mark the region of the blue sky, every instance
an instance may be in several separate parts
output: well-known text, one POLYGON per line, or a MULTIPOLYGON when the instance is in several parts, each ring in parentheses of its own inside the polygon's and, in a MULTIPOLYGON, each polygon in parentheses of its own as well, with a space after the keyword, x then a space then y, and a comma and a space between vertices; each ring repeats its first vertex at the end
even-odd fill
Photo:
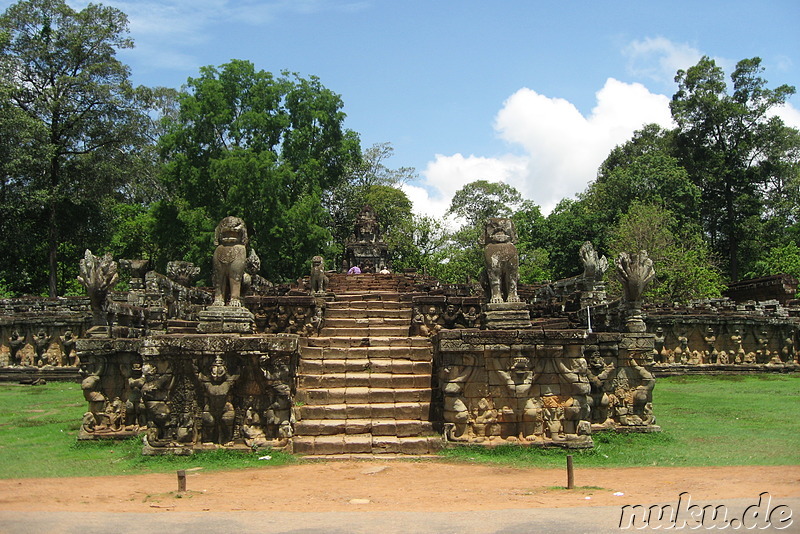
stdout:
MULTIPOLYGON (((800 2, 789 0, 556 1, 284 0, 110 0, 102 3, 118 7, 129 15, 131 33, 137 48, 120 53, 137 84, 179 87, 203 65, 219 65, 233 58, 251 60, 257 68, 275 72, 285 69, 319 77, 324 85, 343 96, 348 127, 360 133, 364 148, 379 142, 392 142, 396 155, 386 163, 391 167, 415 166, 420 179, 404 186, 419 213, 443 214, 455 190, 478 178, 510 183, 547 212, 562 198, 584 190, 610 149, 628 139, 634 130, 651 121, 670 126, 668 102, 675 90, 674 71, 694 65, 703 54, 715 58, 729 75, 738 59, 761 56, 770 88, 785 83, 800 87, 800 2)), ((780 115, 790 124, 800 128, 800 97, 794 96, 780 115)), ((67 0, 74 9, 86 6, 84 0, 67 0)), ((0 10, 13 2, 0 0, 0 10)))

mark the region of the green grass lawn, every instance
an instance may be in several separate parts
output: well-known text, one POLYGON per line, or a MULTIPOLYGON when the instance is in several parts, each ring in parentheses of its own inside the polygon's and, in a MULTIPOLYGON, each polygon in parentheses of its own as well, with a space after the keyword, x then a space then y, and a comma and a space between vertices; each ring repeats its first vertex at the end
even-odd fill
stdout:
POLYGON ((275 451, 254 454, 222 450, 206 452, 188 457, 145 457, 141 455, 142 444, 139 438, 122 441, 77 441, 78 430, 86 405, 79 385, 70 383, 52 383, 42 386, 0 385, 0 478, 93 476, 163 472, 200 467, 208 470, 284 464, 298 460, 291 455, 275 451), (271 460, 258 460, 263 455, 271 456, 271 460))
MULTIPOLYGON (((654 408, 662 433, 620 435, 606 433, 594 434, 595 448, 587 451, 572 451, 576 465, 587 467, 745 465, 794 465, 800 461, 800 375, 758 375, 730 377, 675 377, 659 379, 654 394, 654 408)), ((142 457, 140 440, 76 442, 76 436, 86 404, 78 384, 54 383, 41 386, 0 385, 0 478, 55 476, 89 476, 165 472, 196 467, 222 469, 285 464, 296 460, 290 455, 272 451, 272 460, 257 460, 260 455, 225 451, 206 452, 189 457, 142 457)), ((489 450, 479 447, 463 447, 442 452, 442 458, 462 461, 498 463, 513 466, 563 467, 565 451, 504 446, 489 450)))

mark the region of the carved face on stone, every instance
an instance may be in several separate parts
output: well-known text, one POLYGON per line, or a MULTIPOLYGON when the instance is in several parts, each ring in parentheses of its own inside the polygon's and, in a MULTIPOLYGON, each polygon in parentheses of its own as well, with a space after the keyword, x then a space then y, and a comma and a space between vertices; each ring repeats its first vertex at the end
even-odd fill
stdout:
POLYGON ((243 220, 237 217, 229 216, 222 219, 215 230, 215 245, 233 245, 237 244, 248 245, 248 239, 246 226, 243 220))
POLYGON ((517 238, 515 228, 512 220, 507 218, 491 218, 486 221, 482 238, 484 246, 484 255, 486 274, 491 303, 514 302, 519 302, 517 291, 519 260, 518 252, 514 244, 517 238))
POLYGON ((217 358, 212 364, 211 369, 211 377, 212 381, 219 382, 223 381, 227 375, 227 369, 225 363, 221 358, 217 358))
POLYGON ((484 230, 484 243, 515 243, 517 239, 515 228, 512 220, 508 218, 489 218, 486 223, 484 230))
POLYGON ((511 364, 511 372, 517 375, 522 375, 526 374, 529 370, 529 365, 530 363, 527 357, 522 356, 518 356, 513 358, 511 364))
POLYGON ((523 353, 523 346, 512 346, 511 349, 513 356, 510 363, 510 371, 519 374, 527 373, 531 367, 531 360, 529 355, 523 353))
POLYGON ((146 377, 151 377, 155 375, 156 373, 156 368, 153 364, 149 363, 146 363, 142 365, 142 374, 146 377))

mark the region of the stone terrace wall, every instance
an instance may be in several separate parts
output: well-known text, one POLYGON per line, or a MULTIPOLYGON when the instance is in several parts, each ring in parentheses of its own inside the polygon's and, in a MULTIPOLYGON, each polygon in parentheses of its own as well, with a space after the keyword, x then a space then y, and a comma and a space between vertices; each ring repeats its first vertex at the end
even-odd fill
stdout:
POLYGON ((458 442, 487 443, 520 442, 538 445, 580 448, 592 446, 589 412, 589 385, 583 351, 585 334, 581 331, 544 332, 540 331, 499 331, 454 330, 440 332, 434 340, 434 358, 438 384, 437 396, 441 398, 442 414, 447 439, 458 442))
POLYGON ((778 301, 738 303, 725 299, 700 303, 690 307, 648 309, 646 320, 648 331, 656 335, 653 359, 658 370, 678 367, 688 370, 694 368, 712 371, 751 371, 758 368, 788 370, 798 369, 798 337, 800 333, 800 320, 796 309, 783 307, 778 301))
POLYGON ((0 366, 19 365, 45 365, 62 366, 70 364, 70 360, 74 355, 74 343, 64 337, 69 330, 74 338, 82 337, 91 324, 92 316, 88 297, 69 297, 54 299, 32 297, 0 299, 0 366), (18 341, 12 343, 11 338, 15 330, 19 335, 18 341), (16 353, 16 361, 12 361, 12 352, 16 353), (18 346, 12 350, 14 343, 18 346))

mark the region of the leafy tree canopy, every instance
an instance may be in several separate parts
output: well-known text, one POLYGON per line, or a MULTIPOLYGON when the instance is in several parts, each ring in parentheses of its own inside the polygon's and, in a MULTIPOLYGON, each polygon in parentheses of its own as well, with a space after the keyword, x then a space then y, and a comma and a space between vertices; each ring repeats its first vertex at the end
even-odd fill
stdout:
POLYGON ((795 88, 784 84, 771 90, 761 75, 763 71, 760 58, 742 59, 731 75, 732 91, 728 92, 722 69, 711 58, 703 57, 695 66, 679 71, 675 79, 678 89, 671 102, 672 115, 678 126, 677 142, 679 158, 692 180, 702 191, 700 214, 704 230, 714 251, 724 258, 726 270, 735 281, 753 259, 748 253, 753 247, 747 243, 753 234, 746 234, 744 229, 765 214, 766 194, 777 185, 788 181, 797 168, 796 137, 792 138, 782 121, 770 112, 795 92, 795 88))
MULTIPOLYGON (((13 236, 13 249, 20 250, 18 239, 31 241, 23 246, 26 263, 49 266, 49 295, 54 296, 65 288, 59 284, 59 272, 73 279, 82 248, 102 243, 108 228, 92 217, 102 212, 101 199, 117 192, 130 180, 130 173, 144 167, 142 154, 149 140, 147 133, 152 124, 150 114, 153 92, 130 86, 128 68, 115 57, 118 50, 132 47, 125 14, 114 8, 91 4, 77 12, 61 0, 24 0, 9 7, 0 17, 0 111, 4 134, 0 150, 5 155, 2 172, 4 210, 10 205, 18 217, 5 223, 2 240, 13 236)), ((30 278, 23 276, 17 289, 29 290, 41 285, 39 272, 30 272, 30 278)), ((6 262, 0 269, 17 269, 6 262)))
MULTIPOLYGON (((357 135, 343 126, 345 116, 340 97, 322 85, 317 77, 304 78, 286 71, 277 76, 265 71, 259 71, 248 61, 234 60, 219 67, 202 67, 199 78, 190 78, 179 98, 179 111, 176 117, 168 120, 165 134, 160 139, 161 153, 166 162, 163 179, 170 194, 168 205, 158 209, 180 228, 179 233, 210 236, 209 232, 223 216, 236 215, 246 220, 266 276, 273 279, 292 279, 302 272, 306 259, 315 254, 330 252, 333 244, 328 225, 328 214, 321 204, 323 194, 343 181, 348 169, 360 160, 360 148, 357 135), (180 216, 187 211, 195 214, 188 218, 180 216)), ((203 255, 195 254, 188 243, 172 250, 207 268, 210 242, 203 255)), ((160 234, 159 239, 167 242, 171 236, 160 234)))
POLYGON ((491 182, 484 180, 477 180, 466 185, 455 193, 446 215, 454 215, 467 221, 470 226, 482 226, 486 219, 492 217, 509 217, 513 212, 523 201, 522 196, 515 188, 502 182, 491 182))
MULTIPOLYGON (((686 302, 696 299, 719 297, 724 287, 723 279, 699 233, 691 231, 679 224, 678 220, 669 210, 657 205, 634 203, 613 230, 610 242, 611 256, 615 258, 622 252, 634 253, 645 249, 653 261, 656 272, 655 281, 647 291, 645 299, 651 302, 668 305, 674 302, 686 302)), ((615 280, 612 268, 606 273, 611 281, 610 287, 620 291, 620 286, 615 280)))

